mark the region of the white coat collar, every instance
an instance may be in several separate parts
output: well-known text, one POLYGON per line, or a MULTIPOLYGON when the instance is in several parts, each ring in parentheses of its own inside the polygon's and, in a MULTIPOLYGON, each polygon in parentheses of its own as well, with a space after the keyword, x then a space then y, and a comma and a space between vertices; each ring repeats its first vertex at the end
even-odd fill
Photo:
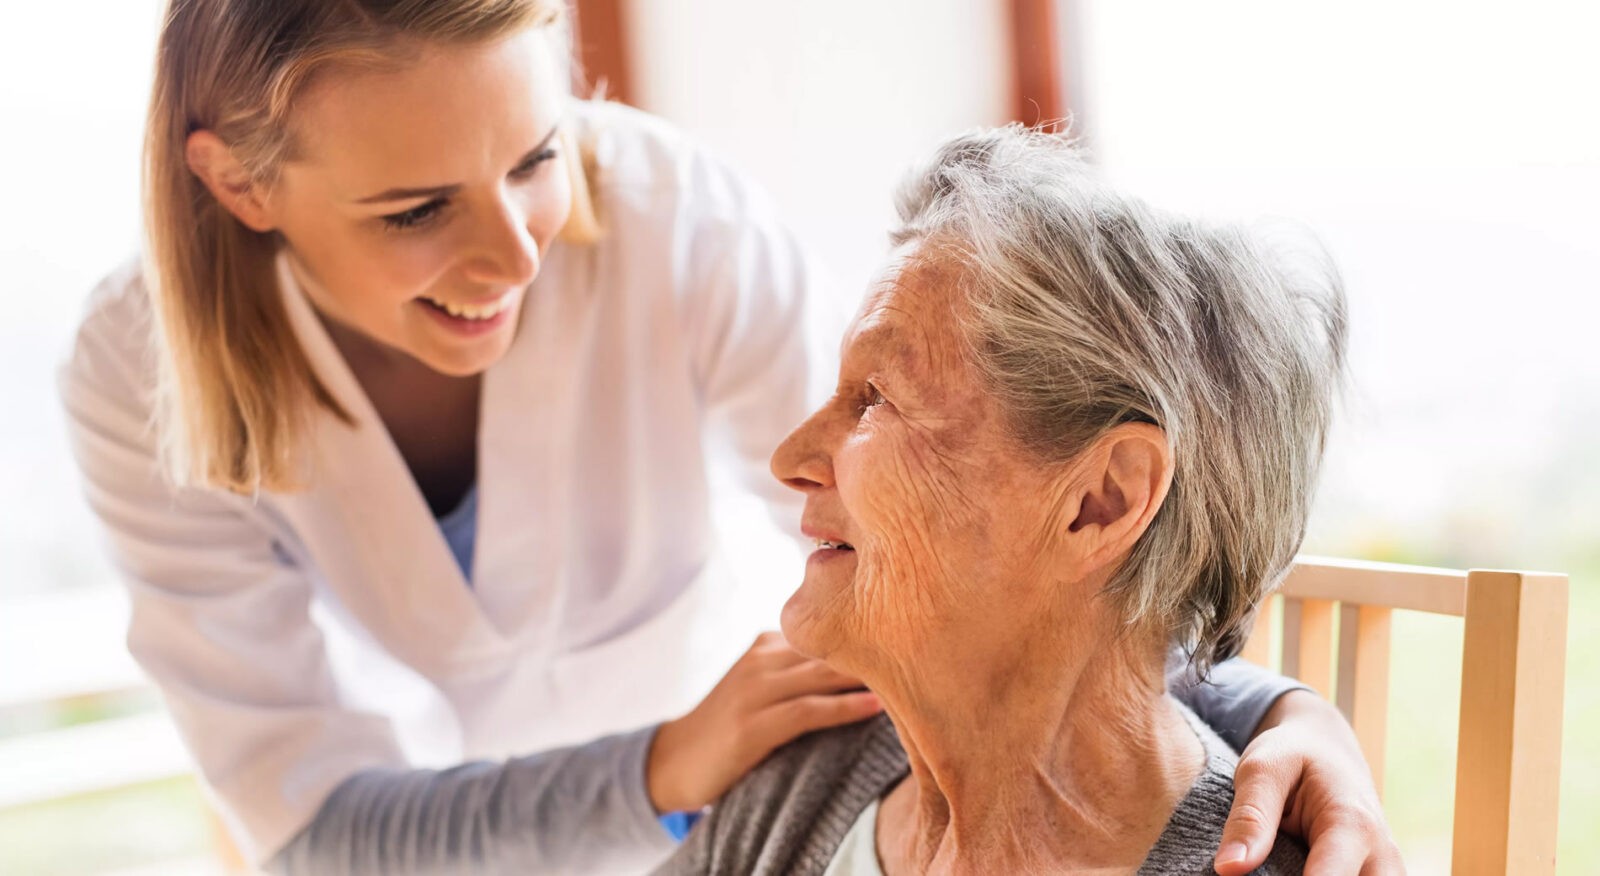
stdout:
POLYGON ((479 511, 473 586, 468 585, 419 488, 371 403, 303 292, 307 280, 285 253, 277 259, 280 286, 290 322, 312 366, 330 393, 356 422, 352 429, 321 408, 314 417, 315 444, 311 488, 285 502, 303 522, 313 557, 344 604, 392 652, 423 673, 453 674, 516 650, 524 652, 556 640, 549 630, 558 620, 562 599, 552 570, 560 568, 560 537, 535 521, 562 519, 539 505, 556 492, 538 482, 538 463, 563 457, 563 448, 553 447, 538 426, 540 416, 560 416, 554 379, 538 379, 538 344, 559 342, 559 338, 531 338, 536 295, 525 301, 517 335, 504 358, 486 372, 480 405, 478 468, 479 511))

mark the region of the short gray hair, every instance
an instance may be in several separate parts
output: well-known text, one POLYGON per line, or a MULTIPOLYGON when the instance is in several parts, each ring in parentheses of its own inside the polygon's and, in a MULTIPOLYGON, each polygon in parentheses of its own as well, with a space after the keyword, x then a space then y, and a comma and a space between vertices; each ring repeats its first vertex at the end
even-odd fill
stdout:
POLYGON ((1174 450, 1175 475, 1164 506, 1106 588, 1130 625, 1159 624, 1189 651, 1191 667, 1200 675, 1242 649, 1259 602, 1286 574, 1303 536, 1345 357, 1346 305, 1339 277, 1320 246, 1293 253, 1237 226, 1214 225, 1159 212, 1101 182, 1069 139, 1015 126, 967 133, 948 142, 901 186, 896 244, 919 239, 931 258, 947 259, 960 269, 969 304, 963 330, 982 379, 1001 402, 1015 436, 1047 460, 1068 460, 1118 424, 1147 421, 1163 429, 1174 450))

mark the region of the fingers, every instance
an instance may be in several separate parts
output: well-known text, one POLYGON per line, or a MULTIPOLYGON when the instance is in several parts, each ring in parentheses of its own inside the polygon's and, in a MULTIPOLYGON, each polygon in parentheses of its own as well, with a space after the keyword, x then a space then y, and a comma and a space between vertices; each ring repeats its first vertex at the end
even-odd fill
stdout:
POLYGON ((780 632, 768 631, 758 635, 739 662, 767 672, 782 670, 806 662, 811 659, 794 650, 780 632))
POLYGON ((1309 830, 1310 846, 1305 873, 1317 876, 1395 876, 1405 872, 1398 848, 1394 844, 1380 815, 1360 805, 1338 804, 1319 808, 1310 818, 1309 830))
POLYGON ((1263 757, 1241 759, 1234 777, 1235 797, 1233 806, 1224 828, 1221 844, 1214 860, 1214 867, 1219 876, 1241 876, 1261 866, 1272 848, 1293 781, 1287 772, 1263 757))
POLYGON ((1387 842, 1382 849, 1369 858, 1360 871, 1361 876, 1405 876, 1406 870, 1397 846, 1391 842, 1387 842))
MULTIPOLYGON (((1304 837, 1310 849, 1305 872, 1311 874, 1355 874, 1384 876, 1405 871, 1386 824, 1372 775, 1350 726, 1330 704, 1307 692, 1295 691, 1283 696, 1273 709, 1284 713, 1249 744, 1236 772, 1237 801, 1266 814, 1241 813, 1237 804, 1233 816, 1240 816, 1237 833, 1224 835, 1245 842, 1249 852, 1243 859, 1250 867, 1260 864, 1265 851, 1253 837, 1272 838, 1261 831, 1267 822, 1282 819, 1285 832, 1304 837)), ((1218 856, 1218 872, 1230 875, 1243 871, 1233 862, 1238 846, 1226 846, 1218 856), (1228 867, 1219 866, 1227 858, 1228 867)), ((1227 831, 1236 829, 1231 815, 1227 831)))
POLYGON ((856 722, 875 715, 883 709, 877 696, 868 690, 841 694, 816 694, 789 699, 771 706, 756 716, 754 723, 757 733, 771 741, 771 747, 776 748, 806 733, 856 722))
POLYGON ((771 703, 811 694, 827 694, 844 692, 862 688, 863 684, 859 679, 836 670, 821 660, 809 660, 774 675, 768 688, 771 703))
POLYGON ((1335 829, 1320 834, 1310 848, 1304 873, 1308 876, 1361 876, 1368 871, 1362 868, 1367 856, 1368 844, 1364 836, 1356 829, 1335 829))

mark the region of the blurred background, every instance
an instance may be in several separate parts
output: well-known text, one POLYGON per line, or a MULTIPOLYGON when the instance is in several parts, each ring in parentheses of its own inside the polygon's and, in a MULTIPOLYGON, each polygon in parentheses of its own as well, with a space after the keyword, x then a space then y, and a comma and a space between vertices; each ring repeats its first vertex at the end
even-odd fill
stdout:
MULTIPOLYGON (((1332 448, 1306 550, 1316 553, 1444 566, 1559 571, 1572 576, 1558 872, 1600 873, 1600 640, 1584 636, 1600 619, 1600 357, 1594 354, 1600 311, 1600 118, 1594 111, 1600 79, 1600 14, 1592 3, 1116 0, 819 0, 801 5, 721 0, 583 0, 578 44, 589 73, 618 98, 669 118, 768 188, 801 239, 832 269, 841 303, 852 306, 885 249, 893 186, 910 162, 964 127, 1067 116, 1110 177, 1161 205, 1221 218, 1292 217, 1317 232, 1343 268, 1351 301, 1353 384, 1332 448)), ((156 699, 121 650, 125 609, 84 504, 67 448, 53 378, 88 292, 99 277, 137 253, 139 133, 162 0, 88 0, 72 4, 13 4, 0 31, 0 163, 7 206, 0 216, 0 620, 0 874, 220 873, 209 810, 156 699)), ((1412 873, 1448 871, 1461 634, 1459 620, 1401 615, 1396 616, 1386 807, 1412 873)), ((730 495, 720 511, 746 595, 737 623, 770 627, 798 569, 796 553, 730 495)))

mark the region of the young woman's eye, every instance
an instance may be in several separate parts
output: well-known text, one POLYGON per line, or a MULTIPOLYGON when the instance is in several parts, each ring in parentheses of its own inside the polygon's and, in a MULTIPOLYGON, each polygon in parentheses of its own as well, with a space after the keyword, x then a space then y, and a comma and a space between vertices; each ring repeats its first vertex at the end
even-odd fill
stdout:
POLYGON ((438 217, 446 204, 445 199, 435 199, 405 211, 381 217, 386 227, 392 230, 405 230, 414 229, 424 225, 438 217))
POLYGON ((549 147, 532 155, 512 171, 511 176, 521 178, 531 176, 539 167, 557 156, 556 148, 549 147))

